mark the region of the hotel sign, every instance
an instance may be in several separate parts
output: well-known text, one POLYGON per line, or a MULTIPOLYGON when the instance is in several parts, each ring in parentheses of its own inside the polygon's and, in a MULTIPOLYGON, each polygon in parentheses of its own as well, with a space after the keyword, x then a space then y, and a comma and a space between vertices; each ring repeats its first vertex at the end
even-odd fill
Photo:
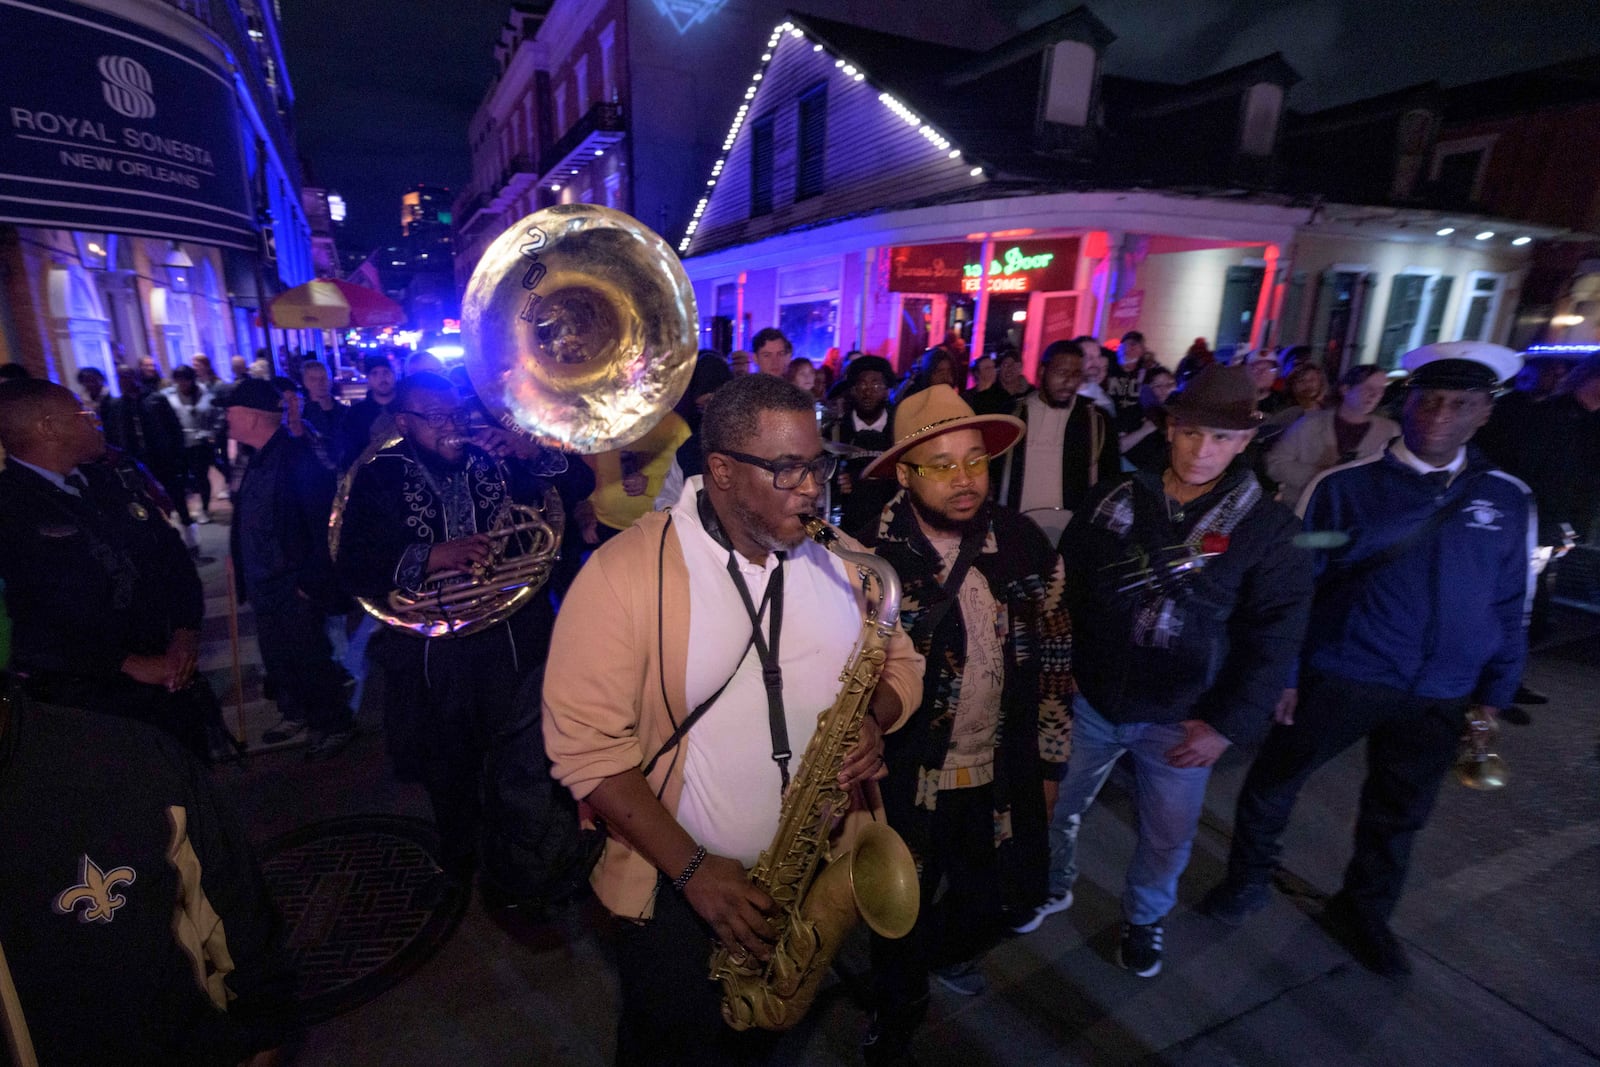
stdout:
POLYGON ((891 252, 890 292, 977 294, 983 287, 992 294, 1065 291, 1074 288, 1080 240, 1076 238, 995 243, 986 278, 982 261, 982 245, 976 242, 896 247, 891 252))
POLYGON ((212 59, 171 38, 91 8, 55 0, 0 0, 0 40, 14 43, 0 69, 0 222, 140 234, 255 250, 257 244, 240 144, 240 127, 232 77, 212 59))

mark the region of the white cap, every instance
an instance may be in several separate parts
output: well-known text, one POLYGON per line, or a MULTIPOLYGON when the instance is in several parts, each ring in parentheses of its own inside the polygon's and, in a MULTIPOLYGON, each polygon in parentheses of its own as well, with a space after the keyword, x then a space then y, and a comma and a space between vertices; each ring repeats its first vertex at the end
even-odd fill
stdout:
POLYGON ((1518 353, 1504 346, 1486 342, 1462 340, 1429 344, 1406 352, 1401 359, 1401 366, 1411 374, 1411 386, 1456 389, 1492 388, 1516 376, 1522 367, 1523 359, 1518 353))

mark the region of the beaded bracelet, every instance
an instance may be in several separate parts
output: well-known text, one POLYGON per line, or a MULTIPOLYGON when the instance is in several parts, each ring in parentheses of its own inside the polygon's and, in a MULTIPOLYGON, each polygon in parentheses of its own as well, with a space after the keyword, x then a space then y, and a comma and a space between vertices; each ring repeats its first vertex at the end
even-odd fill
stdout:
POLYGON ((680 874, 671 882, 675 891, 682 892, 701 864, 707 854, 705 847, 699 845, 691 859, 680 874))

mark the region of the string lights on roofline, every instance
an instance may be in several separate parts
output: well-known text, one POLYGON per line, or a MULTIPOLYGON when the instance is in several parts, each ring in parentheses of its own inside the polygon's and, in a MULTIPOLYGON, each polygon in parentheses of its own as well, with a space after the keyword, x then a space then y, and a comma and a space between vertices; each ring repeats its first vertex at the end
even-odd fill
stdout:
MULTIPOLYGON (((712 190, 718 183, 740 130, 749 115, 751 104, 785 34, 795 39, 804 39, 807 35, 789 20, 775 27, 761 56, 760 66, 753 76, 721 147, 721 152, 706 183, 706 193, 700 198, 678 247, 679 254, 686 252, 708 206, 712 190)), ((935 149, 946 153, 949 161, 961 161, 964 153, 935 127, 925 121, 912 109, 887 92, 881 92, 878 99, 889 110, 915 129, 935 149)), ((844 58, 834 55, 836 69, 853 82, 860 83, 866 81, 866 73, 844 58)), ((823 53, 829 51, 824 43, 813 41, 812 53, 823 53)), ((981 166, 973 166, 969 172, 971 177, 982 177, 985 172, 981 166)))

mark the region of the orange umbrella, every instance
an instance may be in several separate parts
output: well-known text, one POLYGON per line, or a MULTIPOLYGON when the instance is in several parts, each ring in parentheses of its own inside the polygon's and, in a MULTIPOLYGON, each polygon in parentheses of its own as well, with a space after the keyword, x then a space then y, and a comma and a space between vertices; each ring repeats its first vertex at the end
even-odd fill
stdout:
POLYGON ((269 303, 269 315, 273 325, 286 329, 334 329, 393 326, 405 323, 405 313, 397 303, 376 290, 340 280, 313 280, 285 292, 269 303))

